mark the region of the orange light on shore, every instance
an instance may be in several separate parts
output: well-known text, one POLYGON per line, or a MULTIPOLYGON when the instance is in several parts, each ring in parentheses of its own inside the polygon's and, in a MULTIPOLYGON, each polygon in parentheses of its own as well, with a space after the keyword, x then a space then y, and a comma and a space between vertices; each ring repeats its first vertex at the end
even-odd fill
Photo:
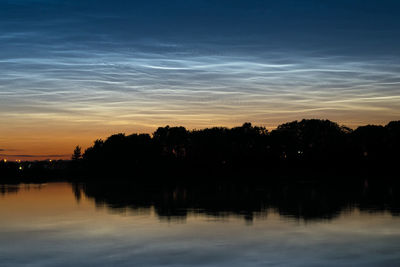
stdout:
POLYGON ((3 159, 3 162, 6 163, 7 161, 7 159, 3 159))

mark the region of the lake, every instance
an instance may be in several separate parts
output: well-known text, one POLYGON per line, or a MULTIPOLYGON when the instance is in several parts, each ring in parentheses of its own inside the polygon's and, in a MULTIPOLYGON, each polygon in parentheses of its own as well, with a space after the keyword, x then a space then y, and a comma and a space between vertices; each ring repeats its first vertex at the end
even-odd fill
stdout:
POLYGON ((63 182, 38 184, 0 185, 0 266, 267 266, 339 266, 400 266, 400 244, 399 187, 395 185, 375 185, 367 180, 350 186, 317 185, 308 183, 253 186, 215 184, 211 186, 147 186, 131 184, 74 184, 63 182))

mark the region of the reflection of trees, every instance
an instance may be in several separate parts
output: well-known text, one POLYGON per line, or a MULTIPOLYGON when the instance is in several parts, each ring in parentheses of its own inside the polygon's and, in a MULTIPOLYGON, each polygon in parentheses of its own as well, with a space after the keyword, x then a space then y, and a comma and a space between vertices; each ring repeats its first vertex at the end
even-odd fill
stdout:
POLYGON ((201 214, 221 218, 228 216, 238 216, 252 222, 254 216, 266 216, 268 209, 276 210, 280 215, 300 219, 309 220, 332 219, 349 209, 356 208, 367 212, 387 211, 395 215, 399 215, 400 203, 400 186, 396 183, 384 183, 373 181, 358 181, 350 183, 288 183, 256 185, 234 184, 215 184, 201 185, 197 184, 166 186, 167 185, 152 186, 140 184, 130 184, 106 183, 98 184, 90 183, 73 185, 76 197, 83 192, 88 198, 93 198, 97 205, 104 205, 115 211, 149 209, 153 207, 157 215, 163 219, 185 219, 189 213, 201 214))
POLYGON ((35 190, 39 190, 39 191, 43 188, 44 184, 40 183, 24 184, 23 184, 15 182, 14 183, 0 184, 0 195, 12 194, 16 194, 20 192, 22 188, 25 191, 35 190))
POLYGON ((0 184, 0 195, 13 194, 14 194, 18 193, 20 189, 19 185, 5 184, 0 184))

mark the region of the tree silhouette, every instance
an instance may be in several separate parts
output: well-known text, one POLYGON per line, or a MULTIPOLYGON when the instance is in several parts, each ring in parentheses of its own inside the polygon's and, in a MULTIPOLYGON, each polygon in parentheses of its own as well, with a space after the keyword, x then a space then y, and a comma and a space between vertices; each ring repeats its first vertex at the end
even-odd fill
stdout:
POLYGON ((80 146, 76 146, 73 153, 72 158, 72 160, 77 161, 81 159, 82 157, 81 148, 80 146))
MULTIPOLYGON (((96 140, 93 146, 86 149, 82 162, 89 174, 96 174, 93 176, 131 177, 136 180, 140 177, 149 176, 167 180, 173 177, 203 177, 200 179, 218 179, 222 177, 258 177, 258 179, 274 179, 270 177, 309 175, 316 174, 320 176, 351 175, 359 172, 368 174, 381 172, 394 173, 400 158, 400 122, 391 122, 385 126, 361 126, 354 130, 328 120, 309 119, 282 124, 270 132, 263 127, 255 126, 247 122, 241 126, 232 128, 216 127, 197 130, 188 130, 183 127, 159 127, 151 136, 147 134, 115 134, 104 140, 96 140)), ((78 149, 75 158, 81 158, 78 149)))
POLYGON ((222 127, 188 130, 183 127, 160 127, 152 134, 136 134, 126 135, 122 133, 112 135, 105 140, 98 139, 82 154, 81 146, 76 146, 70 162, 30 162, 25 164, 22 172, 17 163, 0 161, 0 175, 5 177, 30 176, 43 177, 52 174, 100 179, 122 179, 142 182, 148 180, 152 181, 156 180, 169 182, 174 179, 187 181, 196 179, 213 181, 221 179, 270 180, 293 177, 297 178, 306 177, 322 179, 326 177, 350 177, 354 175, 369 176, 398 176, 398 162, 400 162, 400 121, 393 121, 384 126, 366 125, 353 130, 328 120, 308 119, 284 123, 271 131, 247 122, 241 126, 232 128, 222 127))

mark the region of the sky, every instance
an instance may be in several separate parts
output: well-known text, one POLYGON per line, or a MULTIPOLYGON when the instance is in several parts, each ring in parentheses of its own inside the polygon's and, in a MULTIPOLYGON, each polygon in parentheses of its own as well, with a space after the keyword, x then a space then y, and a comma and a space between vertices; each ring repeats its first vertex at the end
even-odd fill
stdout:
POLYGON ((109 0, 0 0, 0 158, 21 159, 69 158, 75 146, 89 147, 95 139, 104 138, 114 133, 153 132, 158 126, 181 125, 189 129, 222 126, 233 127, 248 121, 271 129, 282 123, 305 118, 329 119, 353 128, 368 124, 387 124, 390 120, 400 120, 400 2, 396 0, 291 0, 270 1, 264 0, 149 0, 137 1, 109 0))

